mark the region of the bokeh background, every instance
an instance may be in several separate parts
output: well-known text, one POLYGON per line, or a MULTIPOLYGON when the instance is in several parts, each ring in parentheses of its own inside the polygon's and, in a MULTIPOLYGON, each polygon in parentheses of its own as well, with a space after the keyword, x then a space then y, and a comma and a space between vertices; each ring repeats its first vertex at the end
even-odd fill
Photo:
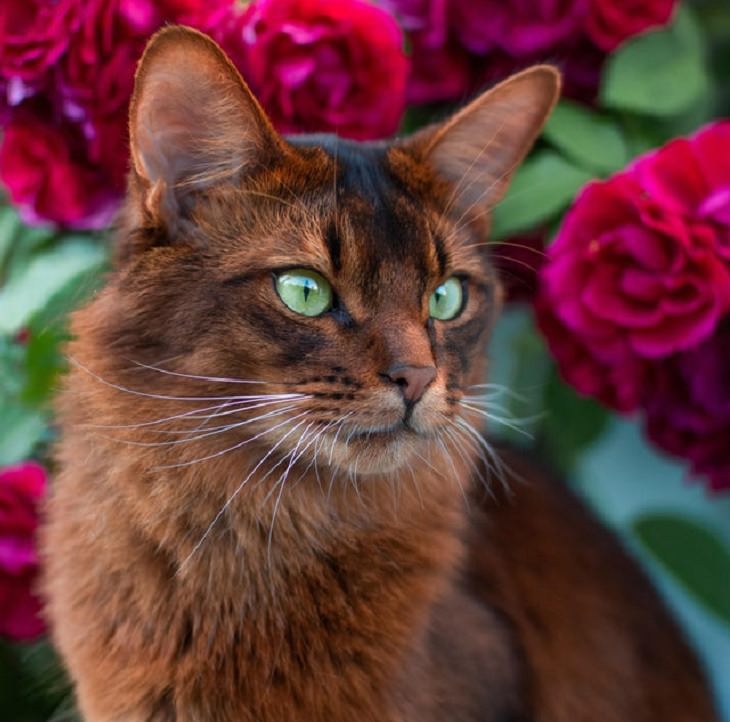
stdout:
POLYGON ((1 0, 0 5, 0 722, 75 719, 67 682, 47 638, 36 589, 40 569, 34 540, 43 498, 53 479, 53 394, 67 363, 63 353, 68 314, 98 288, 110 266, 110 243, 128 168, 126 120, 135 64, 149 36, 166 23, 185 23, 211 34, 228 53, 283 133, 324 131, 364 140, 410 132, 448 112, 509 73, 539 62, 553 62, 565 73, 564 97, 495 214, 489 247, 502 274, 509 299, 489 350, 492 388, 484 419, 490 433, 537 453, 566 479, 617 532, 655 580, 706 666, 724 721, 730 722, 730 120, 730 4, 723 0, 149 0, 1 0))

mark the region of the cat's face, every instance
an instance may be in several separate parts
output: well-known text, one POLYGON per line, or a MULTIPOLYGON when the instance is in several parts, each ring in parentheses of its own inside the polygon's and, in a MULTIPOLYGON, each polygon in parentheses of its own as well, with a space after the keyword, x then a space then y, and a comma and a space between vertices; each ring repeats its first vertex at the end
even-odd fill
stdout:
POLYGON ((147 393, 185 389, 189 395, 215 398, 233 393, 247 395, 234 419, 253 420, 226 431, 229 446, 258 434, 261 441, 312 460, 319 452, 322 460, 361 473, 390 471, 408 463, 420 446, 458 429, 470 387, 482 380, 487 336, 501 296, 485 243, 489 209, 503 193, 509 175, 531 144, 558 92, 555 72, 544 68, 499 87, 445 124, 404 142, 362 145, 328 136, 296 138, 287 143, 276 135, 231 67, 211 42, 192 32, 172 28, 154 40, 139 69, 131 120, 133 172, 126 235, 120 243, 120 272, 111 286, 103 342, 120 358, 157 367, 135 377, 147 393), (234 380, 247 382, 230 391, 234 380))

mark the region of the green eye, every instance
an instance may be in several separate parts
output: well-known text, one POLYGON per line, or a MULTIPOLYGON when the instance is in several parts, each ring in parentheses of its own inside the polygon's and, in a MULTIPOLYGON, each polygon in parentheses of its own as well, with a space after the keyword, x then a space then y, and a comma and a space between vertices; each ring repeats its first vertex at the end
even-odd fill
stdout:
POLYGON ((331 307, 333 295, 329 282, 319 274, 313 271, 305 269, 293 269, 276 275, 276 290, 281 299, 288 308, 297 313, 311 317, 319 316, 331 307))
POLYGON ((459 278, 452 276, 439 286, 438 286, 429 299, 429 312, 431 317, 440 320, 450 320, 454 318, 461 312, 463 304, 463 292, 462 283, 459 278))

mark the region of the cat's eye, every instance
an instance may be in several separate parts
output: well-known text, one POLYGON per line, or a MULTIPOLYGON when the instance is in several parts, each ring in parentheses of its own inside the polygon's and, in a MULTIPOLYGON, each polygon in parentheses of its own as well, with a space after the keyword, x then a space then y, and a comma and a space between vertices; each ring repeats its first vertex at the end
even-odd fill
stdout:
POLYGON ((285 305, 294 312, 311 317, 319 316, 331 308, 333 297, 332 289, 328 281, 317 272, 306 269, 293 269, 277 274, 275 280, 277 293, 285 305))
POLYGON ((445 321, 453 319, 462 311, 464 299, 463 285, 461 280, 453 275, 435 289, 429 300, 429 313, 432 318, 445 321))

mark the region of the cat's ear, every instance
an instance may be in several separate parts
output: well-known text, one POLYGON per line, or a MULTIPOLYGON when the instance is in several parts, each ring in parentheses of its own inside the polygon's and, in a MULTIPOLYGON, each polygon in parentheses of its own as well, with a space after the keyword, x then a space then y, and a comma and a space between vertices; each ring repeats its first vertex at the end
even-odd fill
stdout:
POLYGON ((442 124, 424 129, 406 141, 406 146, 439 177, 449 182, 453 188, 451 207, 483 214, 495 206, 505 193, 512 175, 535 141, 559 96, 561 81, 559 72, 553 66, 535 66, 509 78, 481 95, 442 124))
POLYGON ((150 41, 138 66, 130 109, 130 142, 132 169, 142 186, 142 201, 145 212, 163 223, 169 224, 181 213, 190 194, 245 171, 281 152, 284 145, 236 69, 218 45, 201 33, 185 27, 173 26, 161 30, 150 41))

